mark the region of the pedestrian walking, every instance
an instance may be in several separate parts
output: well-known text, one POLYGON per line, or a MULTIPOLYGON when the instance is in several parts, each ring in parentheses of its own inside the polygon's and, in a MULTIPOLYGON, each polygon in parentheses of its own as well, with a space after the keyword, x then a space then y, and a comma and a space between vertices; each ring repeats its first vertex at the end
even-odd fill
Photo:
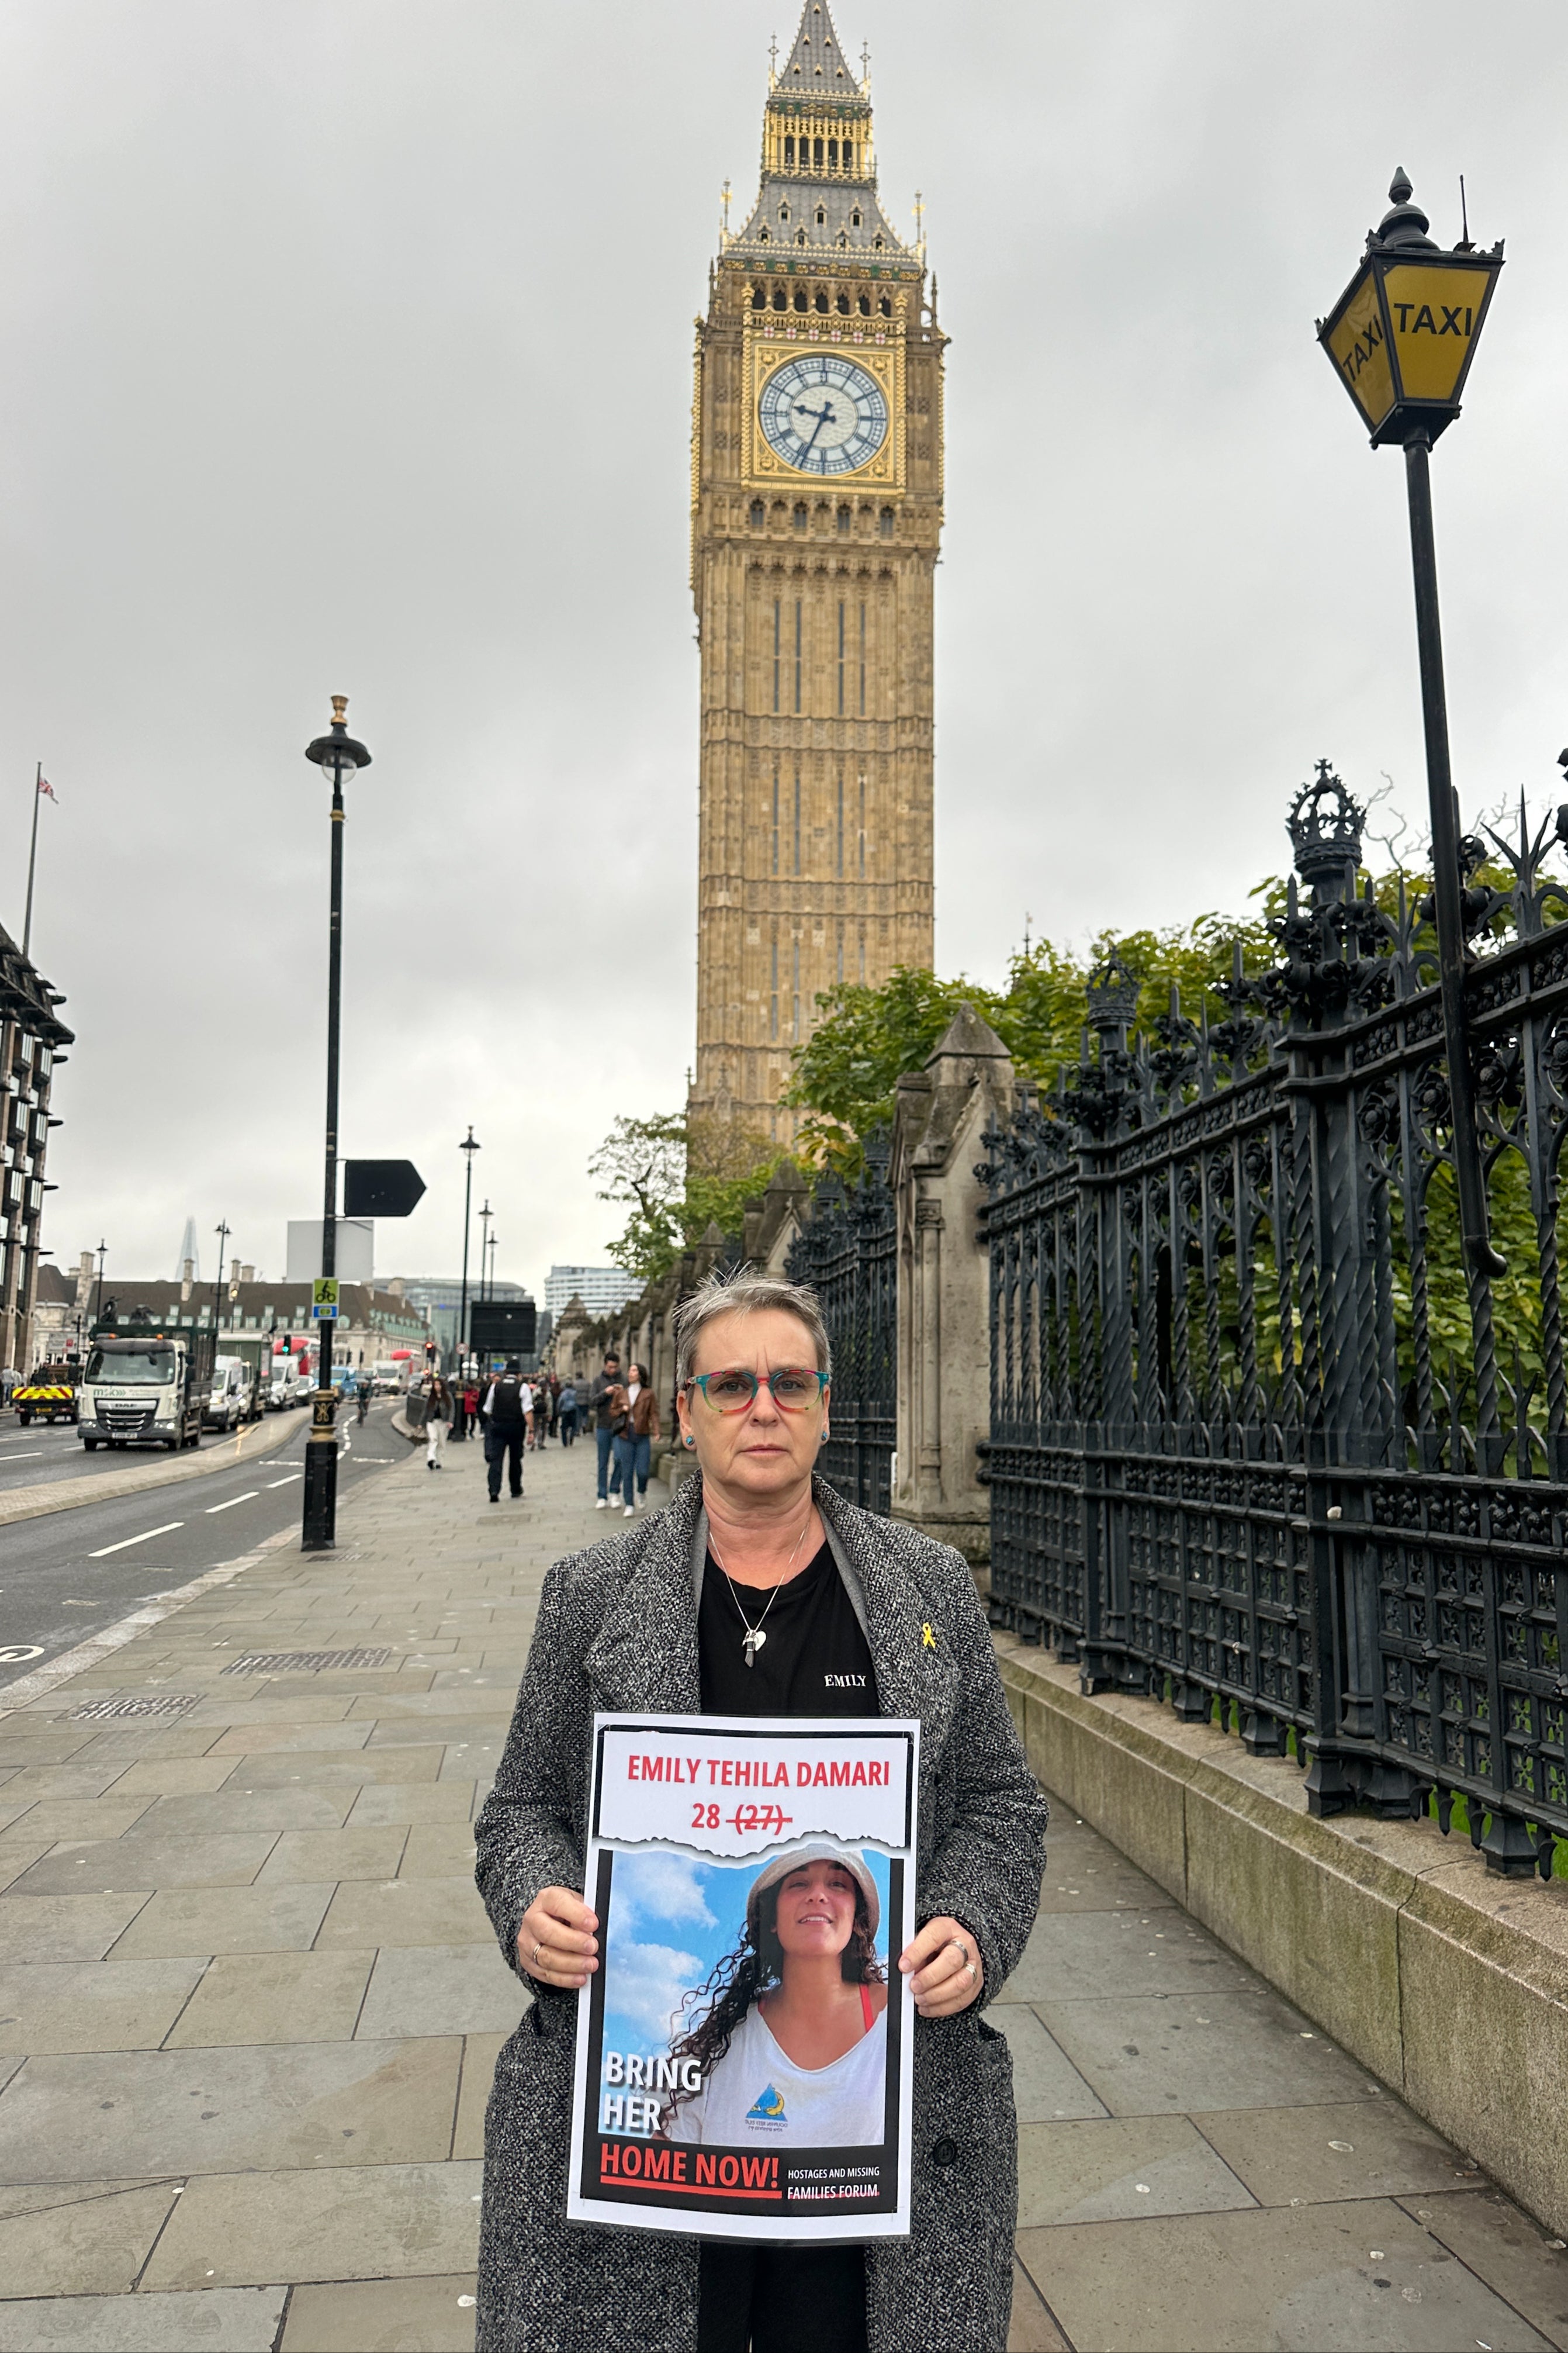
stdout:
POLYGON ((500 1377, 492 1380, 482 1402, 489 1502, 500 1502, 503 1461, 507 1467, 510 1494, 515 1500, 522 1494, 522 1456, 532 1398, 530 1388, 521 1380, 520 1360, 511 1357, 500 1377))
POLYGON ((577 1429, 578 1412, 577 1392, 574 1382, 568 1381, 563 1384, 557 1400, 557 1425, 563 1447, 570 1448, 574 1441, 577 1429))
MULTIPOLYGON (((610 1471, 614 1443, 611 1406, 612 1395, 620 1386, 620 1359, 613 1350, 605 1355, 602 1373, 595 1377, 588 1389, 587 1405, 593 1418, 596 1449, 596 1509, 608 1509, 610 1471)), ((615 1485, 619 1492, 619 1471, 616 1465, 615 1485)))
POLYGON ((679 1438, 697 1465, 670 1504, 622 1535, 552 1567, 500 1771, 477 1824, 478 1881, 505 1957, 536 1998, 498 2060, 488 2112, 478 2300, 479 2353, 544 2353, 624 2342, 630 2313, 645 2353, 1005 2353, 1016 2211, 1016 2124, 1007 2044, 981 2016, 1019 1961, 1038 1903, 1047 1810, 1008 1711, 988 1628, 966 1562, 921 1531, 848 1504, 813 1472, 831 1410, 829 1345, 816 1297, 803 1286, 748 1277, 700 1288, 677 1318, 679 1438), (580 1889, 595 1713, 916 1716, 921 1724, 917 1933, 897 1961, 913 1993, 912 2232, 858 2245, 780 2246, 568 2227, 565 2217, 577 2001, 597 1968, 599 1923, 580 1889))
POLYGON ((442 1468, 442 1451, 453 1416, 452 1393, 442 1377, 437 1374, 426 1377, 424 1386, 425 1407, 425 1428, 427 1444, 426 1461, 428 1470, 438 1471, 442 1468))
POLYGON ((626 1385, 616 1392, 612 1410, 612 1428, 619 1424, 615 1444, 625 1517, 634 1515, 637 1495, 646 1499, 653 1440, 661 1434, 657 1400, 647 1383, 647 1368, 634 1362, 629 1367, 626 1385))

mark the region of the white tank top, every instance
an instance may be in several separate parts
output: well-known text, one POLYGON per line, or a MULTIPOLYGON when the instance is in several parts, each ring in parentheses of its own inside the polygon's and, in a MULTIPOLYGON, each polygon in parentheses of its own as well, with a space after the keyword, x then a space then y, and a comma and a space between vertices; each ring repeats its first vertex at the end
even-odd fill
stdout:
POLYGON ((667 2129, 669 2139, 730 2147, 822 2147, 879 2146, 884 2138, 887 2043, 885 2009, 847 2052, 823 2069, 808 2070, 795 2064, 778 2043, 754 2004, 732 2036, 725 2055, 709 2073, 702 2091, 683 2102, 667 2129))

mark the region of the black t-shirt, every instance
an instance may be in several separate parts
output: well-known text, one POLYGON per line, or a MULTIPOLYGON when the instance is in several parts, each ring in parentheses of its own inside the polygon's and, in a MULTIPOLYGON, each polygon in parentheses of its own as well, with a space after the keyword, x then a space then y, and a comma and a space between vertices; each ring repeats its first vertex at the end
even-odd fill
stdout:
POLYGON ((732 1587, 710 1551, 707 1556, 699 1620, 701 1704, 703 1713, 724 1715, 872 1716, 879 1712, 871 1653, 828 1545, 826 1541, 805 1569, 780 1588, 732 1587), (747 1624, 760 1626, 766 1639, 748 1669, 742 1641, 747 1624))

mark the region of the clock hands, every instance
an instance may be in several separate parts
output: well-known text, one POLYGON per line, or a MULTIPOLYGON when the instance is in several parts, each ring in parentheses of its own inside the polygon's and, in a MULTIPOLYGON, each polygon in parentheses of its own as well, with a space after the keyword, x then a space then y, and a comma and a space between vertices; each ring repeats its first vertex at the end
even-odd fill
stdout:
POLYGON ((813 411, 803 402, 795 402, 795 414, 815 417, 816 421, 812 435, 805 445, 805 450, 809 451, 826 421, 836 420, 837 413, 832 402, 828 401, 820 411, 813 411))

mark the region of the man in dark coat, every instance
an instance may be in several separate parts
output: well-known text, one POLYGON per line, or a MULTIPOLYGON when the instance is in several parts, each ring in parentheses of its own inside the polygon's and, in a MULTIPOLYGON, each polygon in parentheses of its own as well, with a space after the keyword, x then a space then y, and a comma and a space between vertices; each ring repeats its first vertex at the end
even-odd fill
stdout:
POLYGON ((509 1359, 504 1375, 491 1382, 484 1401, 485 1445, 489 1500, 492 1504, 500 1502, 503 1460, 509 1467, 510 1494, 515 1500, 522 1494, 522 1459, 531 1393, 521 1380, 520 1361, 509 1359))

